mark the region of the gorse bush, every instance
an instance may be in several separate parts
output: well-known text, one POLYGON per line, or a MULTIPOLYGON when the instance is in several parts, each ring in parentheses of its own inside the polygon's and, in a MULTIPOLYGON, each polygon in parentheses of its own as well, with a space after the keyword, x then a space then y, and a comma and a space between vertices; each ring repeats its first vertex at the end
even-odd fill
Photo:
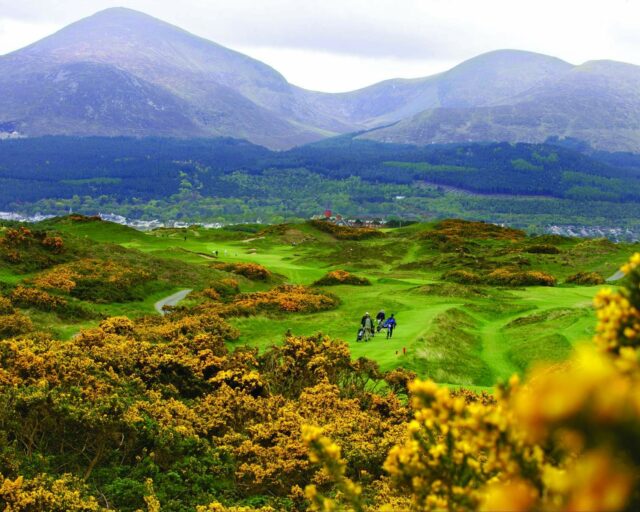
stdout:
POLYGON ((66 293, 81 300, 93 302, 124 302, 144 299, 144 294, 140 287, 157 277, 150 270, 139 265, 133 266, 121 261, 94 259, 87 258, 59 265, 36 277, 32 282, 37 287, 66 293))
POLYGON ((266 281, 271 277, 271 273, 263 266, 255 263, 217 263, 213 265, 214 268, 246 277, 247 279, 259 281, 266 281))
POLYGON ((89 495, 89 488, 78 478, 68 474, 56 478, 43 474, 30 478, 19 476, 14 479, 5 478, 0 473, 0 502, 4 507, 4 511, 19 511, 26 510, 56 512, 100 512, 108 510, 100 506, 98 500, 94 497, 89 495))
POLYGON ((46 268, 67 259, 65 241, 59 236, 53 235, 41 230, 33 230, 23 226, 18 228, 7 228, 4 232, 4 236, 0 241, 0 258, 6 262, 18 267, 22 270, 27 271, 46 268))
POLYGON ((0 314, 0 338, 9 338, 30 332, 34 329, 32 323, 29 317, 19 312, 18 313, 0 314))
POLYGON ((441 277, 447 281, 451 281, 459 284, 472 285, 485 284, 497 286, 507 286, 511 287, 528 286, 555 286, 557 282, 556 278, 547 272, 541 271, 529 271, 515 270, 511 268, 497 268, 483 275, 467 270, 454 270, 446 273, 441 277))
POLYGON ((19 285, 12 291, 11 300, 14 304, 24 308, 31 308, 31 307, 45 311, 53 311, 58 310, 67 305, 67 301, 63 298, 49 293, 43 290, 36 288, 19 285))
POLYGON ((566 278, 565 282, 570 284, 585 285, 600 285, 605 283, 605 280, 602 275, 596 272, 579 272, 566 278))
POLYGON ((287 337, 282 345, 259 354, 254 350, 228 351, 224 342, 235 339, 239 333, 217 315, 183 309, 162 317, 151 317, 133 321, 124 317, 111 318, 65 342, 30 334, 0 342, 0 465, 0 501, 7 510, 114 510, 135 511, 157 501, 162 510, 228 510, 221 503, 239 503, 254 495, 278 510, 306 508, 302 487, 310 480, 326 487, 326 477, 309 463, 308 452, 301 437, 302 425, 312 420, 319 423, 344 446, 354 465, 349 474, 369 474, 379 479, 382 463, 406 416, 406 408, 393 396, 377 396, 369 391, 372 376, 379 375, 373 362, 351 360, 346 345, 321 336, 309 338, 287 337))
POLYGON ((268 291, 240 294, 235 296, 232 301, 217 308, 223 316, 243 316, 264 313, 309 313, 331 309, 339 306, 339 299, 335 296, 299 285, 281 285, 268 291))
POLYGON ((459 284, 470 285, 475 285, 483 283, 483 278, 479 275, 471 271, 465 270, 453 270, 445 273, 442 277, 445 280, 454 282, 459 284))
POLYGON ((246 316, 261 314, 310 313, 332 309, 338 306, 340 302, 339 298, 326 292, 299 285, 279 285, 267 291, 246 293, 240 293, 236 280, 224 279, 194 295, 205 300, 197 306, 196 310, 205 313, 210 311, 217 315, 225 317, 246 316))
POLYGON ((555 286, 557 281, 554 277, 546 272, 540 271, 515 271, 503 268, 499 268, 489 273, 484 280, 487 284, 502 286, 555 286))
POLYGON ((348 285, 367 286, 371 284, 369 280, 355 275, 343 270, 335 270, 329 272, 324 276, 312 284, 316 286, 323 286, 340 285, 344 284, 348 285))

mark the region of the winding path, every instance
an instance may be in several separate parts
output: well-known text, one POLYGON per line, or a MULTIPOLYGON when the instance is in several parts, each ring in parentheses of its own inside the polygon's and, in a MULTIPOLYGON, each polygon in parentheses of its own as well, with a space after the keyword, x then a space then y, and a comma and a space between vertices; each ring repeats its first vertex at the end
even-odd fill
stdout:
POLYGON ((178 304, 182 300, 193 290, 190 289, 185 289, 179 291, 156 302, 154 306, 157 312, 162 315, 165 315, 164 306, 174 306, 178 304))
POLYGON ((620 270, 617 271, 617 272, 605 280, 608 282, 611 282, 616 281, 621 279, 626 275, 620 270))

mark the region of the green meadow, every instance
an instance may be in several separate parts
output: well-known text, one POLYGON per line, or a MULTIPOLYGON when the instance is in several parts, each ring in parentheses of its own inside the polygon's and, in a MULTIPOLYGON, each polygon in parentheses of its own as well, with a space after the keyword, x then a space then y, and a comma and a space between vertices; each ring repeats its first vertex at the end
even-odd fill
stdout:
MULTIPOLYGON (((487 389, 515 373, 523 374, 538 361, 563 361, 575 345, 588 341, 594 333, 593 298, 600 285, 566 284, 566 279, 577 272, 594 272, 609 278, 638 247, 634 245, 548 236, 532 238, 514 230, 472 224, 445 229, 440 224, 417 224, 402 228, 381 230, 357 240, 351 229, 345 239, 313 223, 272 226, 239 226, 222 229, 159 229, 148 233, 114 224, 95 220, 76 222, 66 217, 41 223, 37 228, 54 231, 79 243, 101 248, 101 258, 109 258, 109 247, 124 247, 127 257, 143 265, 162 269, 162 279, 143 288, 144 294, 136 300, 88 305, 98 316, 123 315, 134 317, 157 314, 153 304, 182 289, 200 290, 227 273, 212 268, 215 263, 258 263, 273 274, 266 282, 238 278, 242 292, 260 291, 284 283, 310 285, 332 270, 343 270, 368 280, 369 286, 341 285, 319 287, 340 299, 338 308, 310 314, 272 314, 230 318, 231 323, 241 332, 234 346, 246 345, 262 349, 281 342, 287 331, 299 336, 320 333, 348 342, 354 358, 364 357, 377 361, 382 371, 402 367, 445 384, 487 389), (556 286, 496 285, 488 282, 468 283, 446 277, 453 270, 485 276, 498 269, 520 272, 543 272, 555 278, 556 286), (367 343, 355 340, 362 315, 368 311, 373 317, 381 309, 396 316, 398 326, 391 340, 386 339, 384 330, 367 343)), ((31 311, 32 319, 64 339, 98 322, 98 318, 61 320, 51 313, 31 311)), ((19 274, 5 263, 0 270, 0 279, 6 288, 33 277, 37 272, 19 274)), ((195 299, 188 296, 181 304, 193 304, 195 299)))

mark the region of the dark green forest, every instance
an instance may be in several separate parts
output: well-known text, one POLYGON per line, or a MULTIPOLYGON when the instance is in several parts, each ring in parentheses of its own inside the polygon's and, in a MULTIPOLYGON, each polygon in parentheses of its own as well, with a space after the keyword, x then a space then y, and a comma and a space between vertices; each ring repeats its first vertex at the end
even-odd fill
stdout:
POLYGON ((71 210, 86 214, 117 213, 130 218, 225 222, 259 220, 270 222, 309 217, 327 208, 351 216, 424 218, 454 215, 524 225, 564 223, 633 227, 640 211, 640 157, 631 154, 587 153, 577 144, 555 141, 545 144, 518 144, 500 143, 418 146, 387 144, 357 140, 351 134, 276 153, 247 142, 226 138, 213 139, 99 138, 49 137, 0 141, 0 209, 7 211, 58 214, 71 210))

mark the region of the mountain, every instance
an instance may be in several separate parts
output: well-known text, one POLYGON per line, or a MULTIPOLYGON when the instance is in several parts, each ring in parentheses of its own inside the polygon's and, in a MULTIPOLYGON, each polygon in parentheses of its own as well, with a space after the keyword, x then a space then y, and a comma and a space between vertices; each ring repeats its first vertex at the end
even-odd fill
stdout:
POLYGON ((586 142, 595 149, 610 151, 623 151, 640 152, 640 67, 612 61, 592 61, 566 70, 526 91, 499 99, 492 104, 468 107, 431 108, 386 127, 375 129, 360 137, 385 142, 398 142, 422 145, 436 143, 502 141, 537 143, 552 137, 571 138, 586 142))
POLYGON ((388 80, 354 92, 321 96, 315 107, 341 113, 341 117, 352 123, 369 127, 389 124, 428 109, 478 107, 495 104, 548 82, 572 68, 571 64, 556 58, 530 52, 511 50, 497 50, 468 60, 446 72, 426 78, 388 80))
POLYGON ((308 91, 291 84, 277 71, 261 62, 142 13, 124 8, 111 8, 77 22, 48 37, 16 52, 0 57, 0 139, 12 135, 49 135, 98 136, 233 137, 275 149, 284 149, 344 133, 363 132, 359 137, 384 142, 420 144, 485 141, 540 142, 552 137, 580 139, 597 149, 640 152, 640 67, 608 61, 589 62, 577 67, 554 57, 517 50, 500 50, 477 56, 445 72, 424 78, 389 80, 349 93, 332 94, 308 91))
POLYGON ((304 95, 269 66, 139 12, 115 7, 81 20, 34 44, 0 59, 0 123, 24 134, 113 135, 233 136, 276 148, 288 147, 356 128, 309 110, 301 99, 304 95))

